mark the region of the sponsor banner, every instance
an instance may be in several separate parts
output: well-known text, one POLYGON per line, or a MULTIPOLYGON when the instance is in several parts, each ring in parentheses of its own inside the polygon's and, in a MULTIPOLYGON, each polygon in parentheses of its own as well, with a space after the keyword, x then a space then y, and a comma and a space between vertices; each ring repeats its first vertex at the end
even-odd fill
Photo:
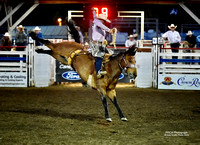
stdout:
POLYGON ((66 65, 65 65, 56 60, 56 82, 81 82, 81 78, 80 77, 71 67, 72 66, 66 65))
POLYGON ((67 80, 81 80, 81 79, 77 72, 73 71, 67 71, 62 74, 62 78, 63 78, 67 80))
MULTIPOLYGON (((80 77, 77 72, 72 69, 69 65, 64 65, 61 63, 57 61, 56 62, 56 82, 82 82, 82 81, 80 77)), ((127 77, 129 76, 127 76, 122 73, 121 74, 119 78, 119 82, 123 82, 128 83, 130 82, 130 79, 127 77)))
MULTIPOLYGON (((77 72, 73 71, 67 71, 62 74, 62 78, 67 80, 74 81, 81 80, 81 79, 77 72)), ((122 72, 119 78, 119 80, 122 80, 124 78, 124 74, 122 72)))
POLYGON ((158 77, 158 89, 168 89, 185 90, 200 90, 200 75, 190 74, 177 74, 179 75, 175 74, 159 74, 158 77))
POLYGON ((0 87, 27 87, 27 73, 19 72, 0 72, 0 87))

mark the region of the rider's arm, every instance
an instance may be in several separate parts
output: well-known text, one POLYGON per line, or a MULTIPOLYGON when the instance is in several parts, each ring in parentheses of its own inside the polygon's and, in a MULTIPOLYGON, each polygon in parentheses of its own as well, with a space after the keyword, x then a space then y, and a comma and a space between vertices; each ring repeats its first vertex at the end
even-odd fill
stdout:
POLYGON ((99 27, 107 32, 110 32, 112 30, 110 29, 103 24, 100 20, 96 19, 92 22, 99 27))
POLYGON ((94 9, 92 9, 93 15, 93 19, 96 19, 96 13, 94 9))
POLYGON ((112 31, 112 29, 110 29, 104 25, 101 21, 97 19, 97 16, 95 11, 93 7, 92 9, 93 15, 93 19, 94 19, 93 23, 99 27, 107 32, 111 33, 112 31))

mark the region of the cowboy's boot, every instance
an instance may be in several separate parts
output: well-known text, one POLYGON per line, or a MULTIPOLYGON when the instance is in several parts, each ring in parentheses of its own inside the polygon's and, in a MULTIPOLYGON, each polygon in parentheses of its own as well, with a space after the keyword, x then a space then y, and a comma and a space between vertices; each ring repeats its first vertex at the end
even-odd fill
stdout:
POLYGON ((99 70, 97 74, 97 78, 100 78, 107 74, 107 71, 103 70, 104 67, 103 62, 100 70, 99 70))

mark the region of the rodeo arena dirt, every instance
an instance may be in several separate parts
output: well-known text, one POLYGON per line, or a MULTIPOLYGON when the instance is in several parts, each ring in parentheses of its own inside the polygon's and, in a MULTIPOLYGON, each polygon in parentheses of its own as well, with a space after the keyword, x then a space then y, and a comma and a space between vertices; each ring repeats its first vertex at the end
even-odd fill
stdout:
POLYGON ((200 2, 195 0, 189 0, 182 2, 175 0, 156 1, 151 0, 131 1, 127 0, 119 1, 108 0, 86 1, 76 0, 70 1, 64 0, 60 1, 52 0, 21 0, 17 1, 3 0, 0 4, 0 120, 0 145, 200 145, 200 24, 199 13, 200 2))

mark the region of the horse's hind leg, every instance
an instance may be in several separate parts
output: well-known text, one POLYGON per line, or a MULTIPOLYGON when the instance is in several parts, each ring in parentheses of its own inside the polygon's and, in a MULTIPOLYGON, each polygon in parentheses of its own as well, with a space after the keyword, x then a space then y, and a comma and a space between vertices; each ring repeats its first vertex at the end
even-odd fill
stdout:
POLYGON ((52 55, 53 51, 51 50, 38 49, 36 49, 34 50, 38 53, 45 54, 52 55))
POLYGON ((107 91, 107 94, 110 99, 115 106, 118 112, 119 116, 120 117, 122 121, 127 121, 127 119, 124 115, 119 105, 116 97, 116 92, 114 88, 113 90, 107 91))
POLYGON ((108 122, 111 122, 112 120, 109 116, 108 110, 108 106, 107 102, 106 97, 105 95, 102 95, 100 96, 104 107, 105 113, 105 117, 108 122))
POLYGON ((50 55, 53 57, 57 60, 61 62, 62 64, 67 65, 68 65, 68 62, 66 58, 62 56, 57 54, 57 53, 54 52, 50 55))
POLYGON ((57 60, 61 62, 63 64, 68 65, 67 59, 64 57, 60 55, 59 55, 51 50, 48 50, 38 49, 34 51, 38 52, 36 53, 47 54, 53 57, 57 60))

